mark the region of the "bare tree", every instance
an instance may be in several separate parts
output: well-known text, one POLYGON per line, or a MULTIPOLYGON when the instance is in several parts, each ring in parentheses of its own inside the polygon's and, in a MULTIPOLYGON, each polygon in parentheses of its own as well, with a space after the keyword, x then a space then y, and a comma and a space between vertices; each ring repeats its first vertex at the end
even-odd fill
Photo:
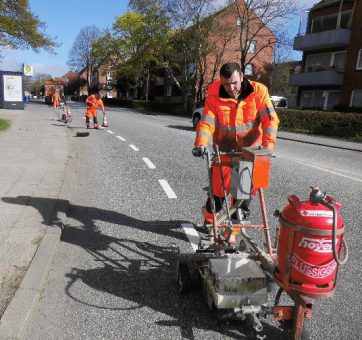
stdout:
POLYGON ((85 27, 79 32, 68 55, 68 60, 67 64, 74 70, 79 72, 84 70, 86 73, 86 83, 89 88, 91 79, 91 75, 95 68, 99 66, 99 59, 92 54, 94 49, 93 44, 99 39, 101 35, 101 31, 94 25, 85 27))
POLYGON ((293 42, 291 38, 286 31, 279 31, 278 34, 276 43, 274 47, 273 60, 271 79, 270 83, 270 87, 271 93, 280 93, 284 94, 284 90, 288 85, 289 72, 288 63, 291 59, 292 53, 293 52, 292 47, 293 42))
POLYGON ((238 15, 238 28, 240 52, 240 63, 244 72, 246 65, 254 63, 261 65, 262 61, 261 57, 264 51, 273 49, 277 41, 276 35, 284 29, 288 21, 296 12, 301 6, 293 0, 235 0, 229 1, 230 7, 235 9, 238 15))
POLYGON ((223 58, 231 41, 236 38, 236 31, 217 21, 212 20, 211 16, 203 21, 209 20, 213 24, 204 32, 204 36, 208 39, 204 39, 200 45, 197 66, 197 70, 196 97, 197 101, 203 101, 208 87, 215 79, 217 77, 217 73, 223 61, 223 58))

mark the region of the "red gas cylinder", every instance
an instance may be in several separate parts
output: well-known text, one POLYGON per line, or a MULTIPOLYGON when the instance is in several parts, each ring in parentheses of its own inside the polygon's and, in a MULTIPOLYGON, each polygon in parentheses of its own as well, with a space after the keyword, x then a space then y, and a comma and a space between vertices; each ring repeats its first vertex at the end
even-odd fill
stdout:
MULTIPOLYGON (((327 205, 314 201, 300 201, 297 196, 293 195, 288 198, 289 204, 282 211, 279 215, 280 227, 280 231, 278 241, 276 279, 283 283, 289 289, 297 291, 303 295, 316 298, 330 295, 334 291, 338 265, 333 254, 332 244, 333 212, 327 205)), ((325 203, 332 205, 335 209, 336 215, 335 219, 337 226, 335 234, 335 250, 339 255, 344 229, 343 221, 340 212, 341 204, 327 196, 323 198, 325 203)))

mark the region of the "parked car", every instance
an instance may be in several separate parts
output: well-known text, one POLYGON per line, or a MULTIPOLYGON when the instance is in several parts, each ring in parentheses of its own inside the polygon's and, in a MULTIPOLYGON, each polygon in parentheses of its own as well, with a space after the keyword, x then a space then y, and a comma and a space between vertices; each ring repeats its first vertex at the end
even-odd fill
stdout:
POLYGON ((287 99, 284 97, 280 96, 276 96, 272 95, 270 98, 274 106, 274 107, 279 108, 287 108, 288 106, 287 99))
POLYGON ((202 106, 200 107, 195 109, 192 116, 192 122, 195 129, 200 120, 204 109, 204 106, 202 106))
MULTIPOLYGON (((192 118, 192 123, 195 129, 200 120, 204 109, 204 103, 202 103, 197 105, 196 104, 196 108, 193 113, 192 118)), ((270 96, 270 98, 274 106, 274 107, 283 108, 287 108, 288 106, 287 100, 285 97, 279 96, 270 96)))

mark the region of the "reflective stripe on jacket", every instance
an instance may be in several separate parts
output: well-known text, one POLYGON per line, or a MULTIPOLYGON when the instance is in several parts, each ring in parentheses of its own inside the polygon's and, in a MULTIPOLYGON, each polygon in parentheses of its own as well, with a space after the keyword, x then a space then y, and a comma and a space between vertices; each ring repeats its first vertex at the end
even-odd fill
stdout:
POLYGON ((244 78, 242 85, 242 90, 241 94, 237 100, 228 96, 221 84, 221 80, 218 80, 210 86, 206 100, 204 111, 196 130, 196 135, 195 146, 207 146, 210 140, 219 146, 220 151, 229 151, 233 150, 237 151, 244 146, 256 146, 260 145, 271 150, 274 148, 279 120, 269 97, 268 91, 266 87, 260 83, 251 81, 244 78))

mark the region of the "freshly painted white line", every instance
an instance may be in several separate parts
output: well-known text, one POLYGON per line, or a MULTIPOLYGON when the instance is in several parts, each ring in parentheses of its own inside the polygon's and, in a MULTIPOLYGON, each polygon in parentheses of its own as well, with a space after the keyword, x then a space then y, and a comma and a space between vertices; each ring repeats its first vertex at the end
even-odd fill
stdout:
POLYGON ((122 141, 126 141, 126 139, 120 136, 116 136, 116 138, 120 139, 122 141))
POLYGON ((110 130, 107 130, 108 133, 113 134, 114 134, 114 132, 110 130))
POLYGON ((297 163, 311 167, 316 169, 330 173, 343 177, 347 178, 360 182, 362 182, 362 179, 361 179, 346 175, 333 171, 323 168, 319 166, 314 165, 300 161, 294 160, 297 163))
POLYGON ((147 158, 142 158, 147 165, 150 169, 154 169, 157 167, 147 158))
POLYGON ((183 223, 181 225, 191 245, 191 246, 195 252, 198 248, 200 237, 198 233, 195 229, 193 224, 189 224, 183 223))
POLYGON ((135 146, 131 144, 129 146, 135 151, 139 151, 139 149, 135 146))
MULTIPOLYGON (((313 165, 323 168, 328 168, 328 165, 324 165, 319 163, 308 161, 307 163, 303 160, 298 158, 286 156, 278 156, 278 158, 284 157, 285 158, 290 159, 297 162, 301 162, 302 164, 313 165)), ((349 174, 353 176, 354 175, 358 177, 361 173, 360 173, 353 171, 346 170, 334 167, 333 168, 334 172, 335 171, 349 174)))
POLYGON ((164 190, 168 197, 169 198, 177 198, 176 194, 175 193, 170 186, 166 180, 162 179, 163 180, 159 180, 159 182, 164 190))
POLYGON ((104 129, 104 127, 103 126, 99 126, 99 129, 104 129))

